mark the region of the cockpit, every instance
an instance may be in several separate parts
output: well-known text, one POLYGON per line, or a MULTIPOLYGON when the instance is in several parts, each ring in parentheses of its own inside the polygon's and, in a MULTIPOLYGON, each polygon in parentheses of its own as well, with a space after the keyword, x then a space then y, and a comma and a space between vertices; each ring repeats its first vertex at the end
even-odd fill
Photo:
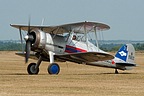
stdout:
POLYGON ((64 37, 67 42, 68 39, 71 40, 82 42, 86 42, 86 38, 85 38, 84 34, 68 34, 64 36, 64 37))

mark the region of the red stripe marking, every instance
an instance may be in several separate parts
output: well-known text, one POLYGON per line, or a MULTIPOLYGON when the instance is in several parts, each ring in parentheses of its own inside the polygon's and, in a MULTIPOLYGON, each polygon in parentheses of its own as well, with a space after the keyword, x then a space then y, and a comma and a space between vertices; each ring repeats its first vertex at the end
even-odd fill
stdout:
MULTIPOLYGON (((74 50, 76 50, 82 52, 86 52, 88 51, 80 48, 79 48, 67 45, 66 44, 66 48, 70 48, 74 50)), ((71 53, 75 53, 70 51, 70 50, 65 50, 65 52, 71 53)))

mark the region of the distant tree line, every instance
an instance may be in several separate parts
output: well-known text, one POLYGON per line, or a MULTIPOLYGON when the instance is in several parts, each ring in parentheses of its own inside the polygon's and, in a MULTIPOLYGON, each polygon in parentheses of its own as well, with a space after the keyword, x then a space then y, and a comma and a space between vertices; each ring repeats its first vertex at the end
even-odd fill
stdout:
MULTIPOLYGON (((100 48, 105 51, 110 51, 108 52, 113 51, 118 51, 119 49, 123 44, 116 44, 113 43, 109 44, 102 44, 101 43, 100 48)), ((143 51, 144 49, 144 43, 137 43, 132 45, 134 46, 136 51, 143 51)))
MULTIPOLYGON (((0 41, 0 51, 21 51, 22 50, 21 45, 21 43, 19 42, 10 41, 4 42, 6 41, 0 41)), ((117 44, 112 43, 108 44, 102 44, 98 45, 101 47, 99 48, 105 51, 110 51, 108 52, 113 51, 118 51, 118 49, 124 44, 117 44)), ((135 43, 137 44, 133 44, 135 48, 136 51, 140 51, 144 50, 144 43, 135 43)))
POLYGON ((0 41, 0 51, 17 51, 21 50, 21 44, 16 42, 12 42, 10 41, 6 42, 0 41))

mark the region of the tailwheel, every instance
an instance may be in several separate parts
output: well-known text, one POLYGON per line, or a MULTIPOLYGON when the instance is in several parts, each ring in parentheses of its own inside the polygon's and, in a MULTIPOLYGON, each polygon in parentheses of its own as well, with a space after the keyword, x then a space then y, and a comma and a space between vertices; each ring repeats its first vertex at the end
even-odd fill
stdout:
POLYGON ((39 70, 39 68, 36 69, 36 63, 30 63, 27 68, 27 72, 32 75, 33 74, 38 74, 39 70))
POLYGON ((53 63, 49 65, 47 70, 48 72, 48 73, 52 75, 53 74, 58 74, 60 72, 60 68, 58 64, 57 63, 53 63))

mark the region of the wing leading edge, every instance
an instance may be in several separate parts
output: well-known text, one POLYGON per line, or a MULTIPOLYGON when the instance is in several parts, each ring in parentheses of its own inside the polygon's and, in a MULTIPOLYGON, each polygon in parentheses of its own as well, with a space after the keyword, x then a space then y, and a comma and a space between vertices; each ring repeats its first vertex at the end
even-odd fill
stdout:
MULTIPOLYGON (((93 32, 96 30, 107 30, 111 28, 107 25, 102 23, 92 22, 77 22, 79 23, 74 23, 61 25, 57 26, 44 26, 38 25, 34 26, 30 26, 30 29, 37 28, 47 33, 58 34, 68 33, 72 31, 78 33, 93 32)), ((28 31, 29 26, 27 25, 25 25, 11 24, 9 25, 15 28, 22 29, 20 30, 28 31)))

